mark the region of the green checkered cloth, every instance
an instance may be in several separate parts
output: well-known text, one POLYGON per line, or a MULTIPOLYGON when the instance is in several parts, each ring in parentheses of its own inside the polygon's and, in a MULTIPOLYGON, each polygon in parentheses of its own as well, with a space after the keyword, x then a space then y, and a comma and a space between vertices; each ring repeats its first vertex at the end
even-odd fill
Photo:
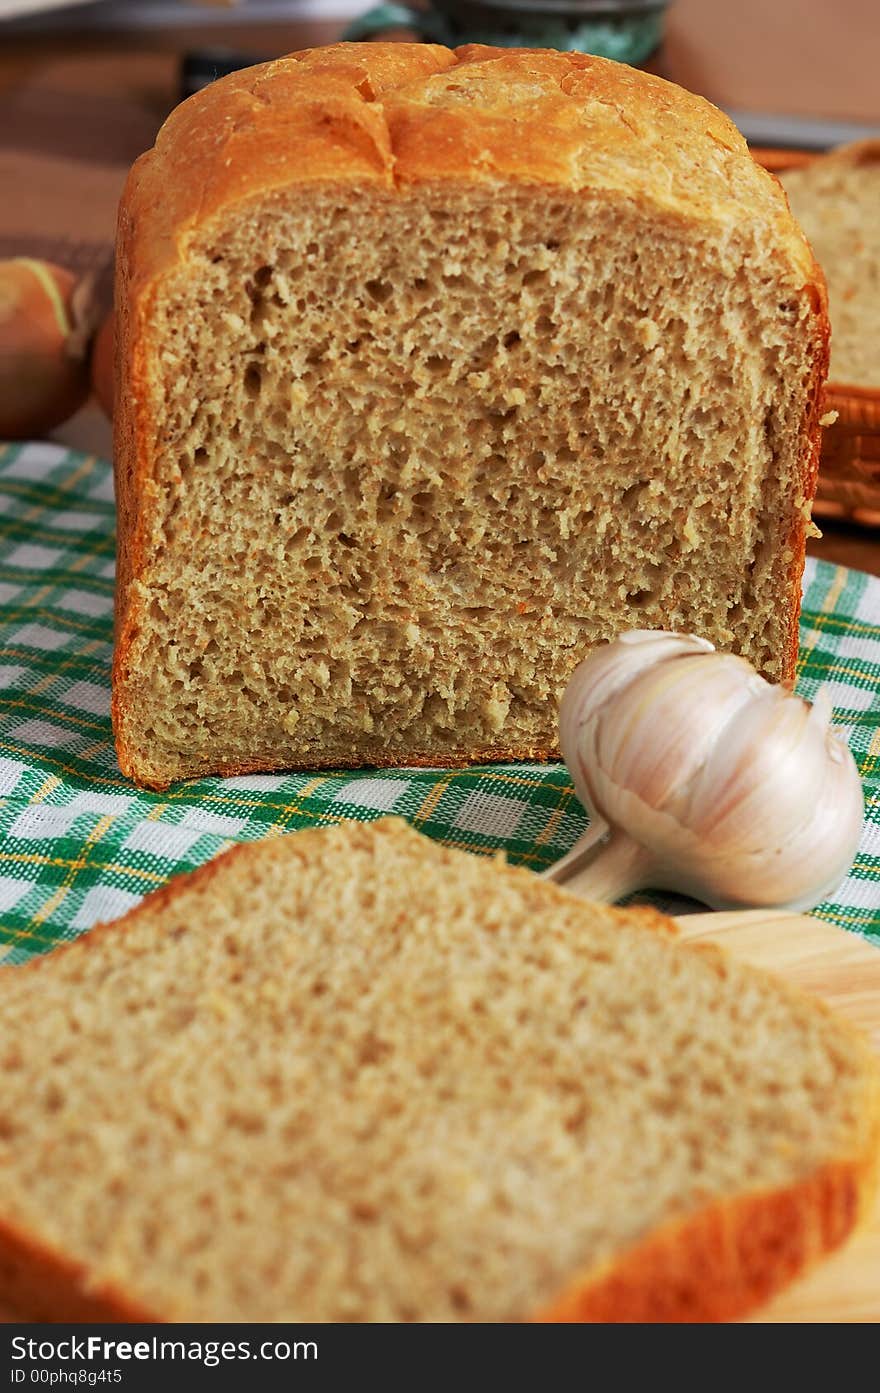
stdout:
MULTIPOLYGON (((433 839, 483 855, 504 849, 511 861, 541 871, 565 853, 588 824, 563 765, 502 764, 458 770, 349 771, 208 778, 158 794, 140 791, 122 777, 117 766, 109 718, 114 568, 114 511, 111 471, 104 461, 47 444, 0 446, 0 940, 6 963, 21 962, 122 913, 177 873, 195 868, 231 844, 348 819, 373 819, 394 811, 433 839)), ((812 560, 807 567, 797 690, 810 699, 825 686, 861 769, 868 808, 864 835, 854 867, 833 898, 814 912, 880 942, 880 580, 812 560)))

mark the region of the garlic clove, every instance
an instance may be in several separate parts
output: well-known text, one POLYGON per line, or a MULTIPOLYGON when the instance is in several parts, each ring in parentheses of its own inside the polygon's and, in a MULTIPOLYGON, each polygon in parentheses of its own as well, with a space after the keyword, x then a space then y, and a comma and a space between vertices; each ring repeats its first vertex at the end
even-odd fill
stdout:
POLYGON ((814 720, 811 707, 799 699, 772 687, 751 710, 742 712, 719 743, 718 757, 702 771, 700 797, 695 799, 689 815, 689 829, 700 834, 700 847, 693 853, 706 887, 701 897, 716 908, 768 903, 794 910, 810 908, 831 893, 847 871, 859 841, 863 816, 861 782, 852 755, 814 720))
POLYGON ((581 743, 592 744, 595 738, 594 723, 604 710, 614 706, 617 694, 628 687, 638 673, 679 656, 715 652, 712 644, 695 636, 660 631, 632 630, 622 634, 616 642, 595 650, 588 660, 579 667, 580 681, 569 681, 560 706, 560 747, 582 802, 595 820, 597 815, 587 771, 600 757, 596 750, 589 760, 577 756, 581 743))
POLYGON ((707 641, 692 636, 649 631, 633 630, 621 635, 615 644, 607 644, 593 652, 577 670, 584 679, 578 682, 570 681, 563 696, 560 711, 560 724, 562 739, 572 749, 577 739, 577 729, 588 709, 592 715, 613 698, 617 691, 629 684, 638 672, 680 654, 715 651, 707 641))
POLYGON ((667 664, 641 694, 635 686, 623 693, 614 712, 604 709, 604 737, 598 755, 604 767, 614 769, 615 781, 628 786, 637 780, 642 799, 652 807, 675 813, 688 802, 688 790, 717 743, 720 730, 750 699, 742 683, 731 681, 729 665, 740 661, 718 654, 718 661, 708 668, 702 658, 683 657, 667 664), (700 681, 701 701, 690 710, 688 722, 680 720, 681 704, 687 700, 695 679, 700 681))
MULTIPOLYGON (((863 797, 860 777, 850 751, 829 731, 811 749, 805 747, 791 767, 792 797, 786 801, 788 815, 762 816, 763 838, 751 838, 751 865, 735 867, 735 873, 723 878, 716 870, 713 883, 723 888, 729 901, 742 899, 744 884, 751 895, 776 896, 774 902, 790 910, 807 909, 829 896, 845 876, 859 845, 863 819, 863 797), (812 763, 823 772, 820 779, 798 781, 804 765, 812 763), (783 894, 779 889, 781 882, 789 888, 783 894), (780 876, 780 866, 784 868, 784 882, 780 876), (804 791, 812 781, 812 790, 804 791)), ((736 844, 738 837, 747 845, 745 832, 729 825, 720 835, 721 845, 736 844)), ((753 798, 744 807, 756 805, 753 798)))
POLYGON ((741 711, 724 732, 716 757, 703 771, 699 796, 694 797, 691 825, 699 826, 709 838, 737 841, 738 846, 758 850, 772 838, 773 827, 768 826, 768 808, 772 807, 773 826, 783 825, 793 833, 808 822, 812 807, 823 798, 826 775, 825 735, 810 723, 810 708, 800 698, 778 694, 771 688, 769 697, 758 699, 741 711), (767 770, 772 769, 774 784, 771 798, 767 785, 767 770))

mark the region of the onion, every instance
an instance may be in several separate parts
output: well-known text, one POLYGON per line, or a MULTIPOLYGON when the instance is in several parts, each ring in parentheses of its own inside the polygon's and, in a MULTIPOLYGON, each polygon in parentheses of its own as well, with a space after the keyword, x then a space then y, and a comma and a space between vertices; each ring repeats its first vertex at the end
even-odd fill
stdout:
POLYGON ((0 263, 0 438, 17 439, 43 436, 74 413, 86 399, 89 389, 87 343, 73 306, 77 283, 71 272, 45 262, 21 258, 0 263))

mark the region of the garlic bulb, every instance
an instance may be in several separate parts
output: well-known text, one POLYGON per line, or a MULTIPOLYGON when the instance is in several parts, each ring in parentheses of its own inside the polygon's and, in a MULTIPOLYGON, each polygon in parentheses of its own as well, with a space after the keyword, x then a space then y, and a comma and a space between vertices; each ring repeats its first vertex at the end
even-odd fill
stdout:
POLYGON ((563 697, 560 715, 560 746, 580 797, 592 817, 589 832, 547 875, 590 898, 610 901, 640 887, 681 891, 717 909, 751 906, 802 910, 814 906, 834 890, 849 868, 859 842, 863 813, 861 782, 850 750, 830 729, 831 707, 823 692, 812 706, 760 677, 743 658, 715 652, 712 644, 693 636, 656 631, 631 631, 592 653, 576 670, 563 697))

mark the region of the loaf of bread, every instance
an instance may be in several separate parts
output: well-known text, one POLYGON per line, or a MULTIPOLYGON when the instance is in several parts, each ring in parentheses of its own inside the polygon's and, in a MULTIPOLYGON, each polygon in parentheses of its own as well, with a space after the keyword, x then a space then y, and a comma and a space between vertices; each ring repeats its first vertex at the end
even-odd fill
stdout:
POLYGON ((809 239, 826 276, 833 329, 830 374, 836 384, 880 389, 880 187, 880 139, 852 143, 780 176, 794 211, 809 239))
POLYGON ((556 752, 557 702, 573 668, 595 644, 631 627, 689 630, 745 655, 771 680, 793 675, 805 529, 814 488, 828 329, 822 280, 777 182, 755 163, 731 122, 700 98, 625 66, 571 53, 376 43, 308 51, 226 78, 181 105, 134 169, 122 200, 118 256, 119 372, 116 459, 119 512, 118 637, 114 676, 114 723, 122 771, 150 787, 214 771, 540 758, 556 752))
POLYGON ((527 872, 443 848, 391 819, 305 832, 239 847, 151 896, 124 919, 25 967, 0 972, 0 1298, 32 1318, 278 1321, 597 1320, 712 1319, 737 1316, 845 1237, 868 1202, 880 1139, 878 1065, 858 1035, 824 1008, 714 950, 676 944, 670 923, 652 911, 592 907, 527 872))

